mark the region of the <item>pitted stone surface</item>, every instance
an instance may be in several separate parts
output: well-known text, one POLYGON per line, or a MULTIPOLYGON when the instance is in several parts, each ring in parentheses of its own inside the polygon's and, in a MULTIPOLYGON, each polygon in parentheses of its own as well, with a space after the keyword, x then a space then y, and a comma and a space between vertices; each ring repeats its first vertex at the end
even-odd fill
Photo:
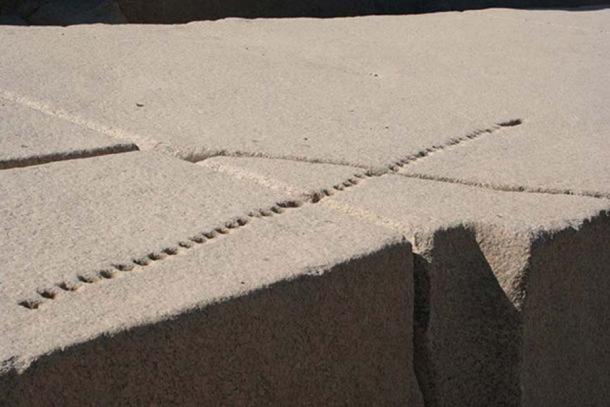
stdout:
POLYGON ((40 405, 52 399, 71 404, 123 400, 140 403, 202 400, 211 403, 249 401, 287 403, 298 393, 310 400, 383 400, 390 404, 422 405, 412 365, 412 263, 410 246, 399 233, 319 207, 290 208, 264 215, 248 216, 210 237, 206 233, 223 222, 258 206, 273 205, 279 194, 201 167, 156 153, 130 153, 2 171, 3 252, 2 268, 1 404, 40 405), (118 263, 118 267, 90 282, 70 280, 85 270, 99 271, 102 266, 118 263), (33 310, 16 303, 30 294, 44 301, 33 310), (150 252, 148 264, 129 264, 131 258, 150 252), (207 237, 184 246, 179 243, 200 232, 207 237), (56 285, 66 279, 79 285, 67 288, 56 285), (243 393, 225 393, 227 387, 242 388, 243 393), (129 378, 127 387, 115 377, 129 378), (247 370, 234 371, 236 364, 247 370))
POLYGON ((0 171, 0 202, 2 237, 3 290, 2 301, 12 304, 38 296, 37 291, 55 287, 62 282, 77 282, 77 276, 95 274, 116 264, 132 264, 133 260, 177 246, 179 242, 221 226, 256 209, 267 209, 286 196, 230 177, 168 156, 152 152, 134 152, 93 158, 54 163, 33 167, 0 171))

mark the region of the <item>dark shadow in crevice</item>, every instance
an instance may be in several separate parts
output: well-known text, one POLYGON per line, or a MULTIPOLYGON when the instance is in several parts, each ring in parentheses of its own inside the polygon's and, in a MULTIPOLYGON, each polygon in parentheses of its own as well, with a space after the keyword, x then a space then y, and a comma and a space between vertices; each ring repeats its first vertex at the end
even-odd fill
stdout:
POLYGON ((610 7, 607 0, 400 0, 212 0, 0 0, 0 24, 19 25, 66 25, 96 23, 118 24, 127 23, 141 23, 172 24, 203 20, 214 20, 231 17, 252 18, 287 18, 302 17, 325 18, 373 15, 392 15, 435 12, 442 11, 459 11, 497 7, 512 8, 553 8, 572 11, 585 11, 610 7), (573 8, 587 6, 583 10, 573 8))
POLYGON ((519 368, 521 361, 520 314, 501 287, 475 237, 474 231, 461 227, 437 231, 430 246, 423 253, 414 255, 414 281, 415 293, 414 326, 415 371, 427 407, 445 405, 449 401, 454 405, 494 405, 517 406, 520 398, 519 381, 519 368))

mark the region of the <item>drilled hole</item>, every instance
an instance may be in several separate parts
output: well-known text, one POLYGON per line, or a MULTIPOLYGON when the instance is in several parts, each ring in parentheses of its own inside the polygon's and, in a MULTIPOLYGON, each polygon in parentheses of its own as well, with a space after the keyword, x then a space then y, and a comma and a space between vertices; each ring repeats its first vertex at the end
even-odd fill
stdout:
POLYGON ((203 233, 204 236, 209 239, 213 239, 218 236, 218 232, 216 231, 211 231, 203 233))
POLYGON ((277 214, 280 214, 284 212, 284 209, 278 206, 273 206, 271 209, 271 211, 277 214))
POLYGON ((278 205, 283 208, 298 208, 302 206, 303 204, 303 202, 299 200, 287 200, 289 201, 284 201, 279 204, 278 205))
POLYGON ((78 277, 79 281, 90 284, 98 282, 101 279, 97 276, 93 275, 79 275, 78 277))
POLYGON ((69 282, 63 282, 59 284, 58 283, 58 287, 65 291, 75 291, 79 288, 80 284, 79 283, 69 282))
POLYGON ((130 263, 118 263, 112 265, 114 268, 120 271, 131 271, 134 267, 134 265, 130 263))
POLYGON ((511 127, 523 124, 521 119, 513 119, 511 120, 510 120, 498 123, 499 126, 504 127, 511 127))
POLYGON ((142 266, 146 266, 151 263, 151 259, 147 257, 143 257, 135 259, 132 261, 137 265, 142 266))
POLYGON ((110 269, 104 269, 99 272, 99 275, 104 278, 109 279, 110 279, 114 278, 117 274, 118 273, 114 270, 110 269))
POLYGON ((148 255, 148 256, 151 260, 158 261, 156 260, 161 260, 167 257, 167 254, 163 252, 153 252, 148 255))
POLYGON ((233 229, 237 228, 239 226, 237 222, 238 221, 230 221, 225 224, 226 228, 233 229))
POLYGON ((206 239, 203 234, 198 234, 200 235, 196 235, 189 238, 189 240, 194 241, 192 242, 198 243, 200 244, 205 242, 206 240, 206 239))
POLYGON ((162 251, 168 255, 176 255, 178 252, 178 248, 176 247, 170 247, 166 248, 162 251))
MULTIPOLYGON (((179 246, 185 248, 191 248, 193 246, 192 242, 186 241, 182 241, 178 243, 179 246)), ((198 242, 201 243, 203 242, 198 242)))
POLYGON ((42 303, 41 301, 35 300, 25 300, 18 303, 18 304, 26 308, 31 309, 38 309, 42 303))
POLYGON ((38 292, 38 294, 44 298, 49 299, 55 299, 57 295, 56 293, 50 290, 43 290, 38 292))

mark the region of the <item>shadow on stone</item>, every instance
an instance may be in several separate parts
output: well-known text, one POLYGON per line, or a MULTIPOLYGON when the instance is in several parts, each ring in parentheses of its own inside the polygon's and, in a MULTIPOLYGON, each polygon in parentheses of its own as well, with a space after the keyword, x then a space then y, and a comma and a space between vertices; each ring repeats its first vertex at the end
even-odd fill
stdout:
POLYGON ((372 15, 384 15, 479 9, 495 7, 518 8, 562 8, 568 10, 572 7, 593 6, 607 7, 608 0, 330 0, 225 0, 221 1, 205 0, 0 0, 0 24, 17 25, 64 25, 99 23, 115 24, 130 23, 147 23, 170 24, 201 20, 213 20, 230 17, 255 18, 311 17, 324 18, 372 15))
POLYGON ((519 404, 520 325, 518 312, 499 284, 490 266, 478 245, 473 231, 460 227, 435 232, 428 247, 415 256, 414 264, 415 306, 414 315, 415 357, 416 374, 427 406, 464 405, 479 406, 494 405, 515 406, 519 404))

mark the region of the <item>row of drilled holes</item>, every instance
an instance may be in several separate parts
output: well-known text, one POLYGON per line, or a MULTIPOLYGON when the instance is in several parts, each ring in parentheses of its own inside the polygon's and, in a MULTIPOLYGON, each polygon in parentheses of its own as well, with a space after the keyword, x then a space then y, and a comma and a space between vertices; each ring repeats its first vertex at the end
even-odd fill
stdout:
POLYGON ((133 260, 132 264, 115 264, 110 268, 102 270, 92 275, 78 275, 79 282, 63 282, 59 284, 55 288, 38 291, 39 298, 20 301, 19 304, 29 309, 38 309, 45 299, 55 299, 59 292, 56 288, 69 292, 76 291, 82 283, 91 284, 107 279, 113 279, 118 272, 125 272, 132 271, 136 267, 145 267, 152 261, 157 261, 178 253, 178 247, 189 249, 195 244, 202 244, 220 234, 227 234, 230 230, 244 226, 249 222, 248 218, 266 217, 282 213, 285 209, 300 207, 306 202, 315 203, 326 197, 334 194, 333 190, 340 191, 355 185, 363 178, 383 175, 396 172, 402 167, 412 162, 428 156, 432 153, 440 151, 468 140, 472 140, 483 134, 491 134, 504 127, 512 127, 522 124, 522 119, 514 119, 498 123, 490 128, 480 130, 476 130, 461 137, 452 139, 446 145, 436 145, 394 162, 377 170, 368 170, 363 173, 359 173, 339 184, 335 185, 330 189, 324 189, 312 193, 302 201, 292 200, 279 203, 268 209, 249 213, 247 217, 241 217, 227 223, 222 227, 192 237, 185 241, 180 241, 176 247, 167 248, 160 252, 152 253, 146 256, 133 260))

